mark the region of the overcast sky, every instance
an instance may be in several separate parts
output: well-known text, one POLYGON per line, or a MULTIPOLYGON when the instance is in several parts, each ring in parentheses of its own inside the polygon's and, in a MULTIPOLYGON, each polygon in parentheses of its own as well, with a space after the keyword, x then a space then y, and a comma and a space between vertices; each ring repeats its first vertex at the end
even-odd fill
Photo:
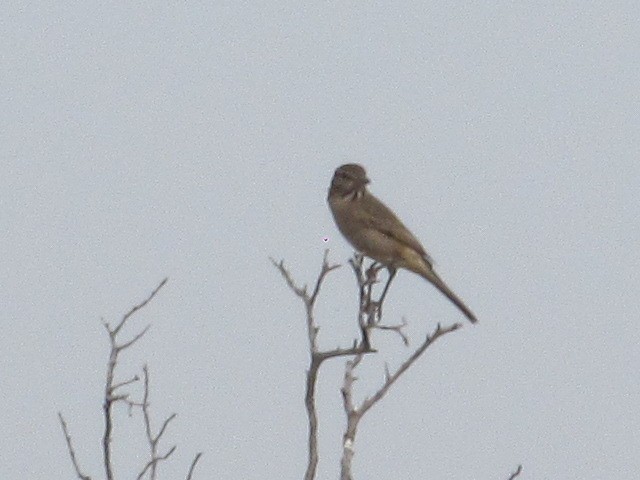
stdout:
MULTIPOLYGON (((437 2, 217 2, 175 1, 151 4, 7 0, 0 6, 0 257, 0 297, 3 344, 0 356, 0 478, 5 479, 71 479, 74 475, 56 414, 66 415, 81 466, 96 479, 101 477, 102 398, 109 343, 100 319, 114 322, 167 276, 170 282, 126 330, 129 336, 150 323, 152 328, 136 348, 123 354, 119 378, 126 379, 148 362, 152 378, 152 406, 157 422, 174 411, 179 415, 166 434, 164 446, 179 445, 170 462, 161 465, 160 478, 184 478, 194 453, 204 451, 196 479, 300 479, 306 464, 306 424, 303 399, 308 354, 302 307, 267 258, 284 259, 299 283, 314 281, 326 247, 333 262, 345 263, 353 251, 336 230, 326 203, 326 191, 335 167, 353 161, 367 167, 372 191, 394 209, 435 259, 438 272, 475 312, 480 321, 440 340, 361 423, 353 470, 357 479, 504 479, 522 462, 524 479, 634 479, 640 469, 640 54, 640 9, 636 1, 437 2)), ((401 271, 389 294, 384 314, 388 323, 408 319, 413 347, 438 323, 466 322, 459 312, 431 286, 413 274, 401 271)), ((322 347, 348 346, 358 334, 355 319, 356 287, 348 266, 329 275, 316 312, 322 347)), ((321 447, 318 479, 336 479, 344 418, 339 390, 345 360, 336 358, 322 369, 318 395, 321 447)), ((130 478, 147 459, 141 420, 118 407, 114 437, 114 460, 119 478, 130 478)), ((377 332, 372 341, 381 352, 364 365, 356 390, 360 399, 383 382, 384 362, 396 367, 409 353, 395 337, 377 332)))

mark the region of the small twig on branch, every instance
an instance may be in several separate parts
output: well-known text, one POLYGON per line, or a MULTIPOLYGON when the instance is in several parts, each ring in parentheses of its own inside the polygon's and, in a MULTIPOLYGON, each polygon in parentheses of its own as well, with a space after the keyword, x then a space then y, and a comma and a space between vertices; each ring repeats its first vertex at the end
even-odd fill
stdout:
POLYGON ((364 400, 359 410, 364 414, 368 410, 387 393, 390 388, 411 365, 423 354, 425 350, 439 338, 460 328, 462 324, 455 323, 450 326, 443 328, 438 324, 435 330, 431 335, 427 335, 425 340, 394 373, 389 376, 381 388, 371 397, 364 400))
POLYGON ((321 270, 316 280, 312 293, 308 293, 307 286, 298 286, 285 266, 283 261, 277 262, 270 258, 273 264, 280 272, 290 289, 301 298, 305 306, 307 331, 310 356, 310 363, 307 373, 306 383, 305 404, 307 412, 309 428, 308 435, 308 463, 304 478, 310 480, 315 479, 318 461, 318 440, 317 436, 318 424, 317 412, 315 404, 315 391, 318 373, 321 365, 324 361, 334 357, 360 355, 373 352, 368 343, 363 341, 359 346, 356 342, 351 348, 337 348, 332 350, 322 351, 318 348, 317 337, 319 329, 315 321, 314 312, 315 304, 324 280, 329 273, 338 268, 338 264, 330 265, 328 261, 328 250, 325 250, 321 270))
MULTIPOLYGON (((149 472, 149 480, 156 480, 157 466, 160 462, 169 458, 176 450, 176 446, 172 446, 167 452, 161 455, 158 454, 158 445, 172 420, 177 417, 175 413, 165 419, 157 434, 153 434, 151 423, 150 406, 150 377, 147 365, 143 366, 144 380, 142 402, 130 400, 130 393, 121 390, 139 381, 140 377, 136 375, 126 380, 115 382, 115 372, 118 362, 120 353, 137 343, 147 332, 151 326, 148 325, 126 342, 121 342, 119 336, 122 330, 134 314, 149 304, 159 291, 168 282, 165 277, 147 298, 129 310, 113 329, 108 322, 102 322, 108 334, 110 343, 110 349, 106 376, 103 408, 105 425, 102 441, 102 451, 106 480, 113 480, 114 476, 111 456, 111 446, 113 423, 113 405, 118 402, 126 404, 131 416, 133 408, 140 408, 143 414, 146 435, 150 451, 150 458, 136 478, 140 480, 149 472)), ((59 417, 71 459, 77 475, 80 480, 91 480, 91 477, 81 473, 65 420, 59 412, 59 417)), ((191 480, 197 463, 202 455, 201 451, 193 459, 186 478, 191 480)))
POLYGON ((125 324, 130 317, 138 311, 146 306, 155 296, 160 290, 168 281, 168 277, 165 277, 160 283, 148 297, 139 304, 134 306, 130 311, 126 313, 118 324, 113 331, 116 336, 118 333, 125 324))
POLYGON ((138 474, 137 480, 141 480, 148 469, 151 468, 153 472, 151 478, 155 480, 155 471, 157 463, 160 461, 168 459, 170 455, 172 455, 176 449, 176 446, 174 446, 165 454, 160 456, 156 456, 154 459, 149 461, 139 475, 138 474))
POLYGON ((342 390, 343 405, 347 418, 347 425, 343 437, 343 453, 341 461, 341 480, 351 480, 351 470, 352 460, 355 453, 355 438, 360 420, 374 405, 384 397, 391 387, 409 367, 413 365, 427 349, 431 345, 439 338, 460 328, 460 324, 456 323, 448 327, 443 328, 438 324, 435 330, 431 335, 427 335, 425 340, 401 365, 395 372, 391 373, 385 365, 385 380, 382 386, 370 397, 364 399, 360 405, 356 406, 353 400, 353 384, 357 378, 354 372, 363 357, 357 356, 346 364, 342 390))
POLYGON ((392 331, 396 332, 401 338, 404 345, 409 347, 409 338, 403 330, 408 324, 404 316, 400 324, 392 325, 388 325, 376 324, 371 328, 376 328, 381 330, 392 331))
POLYGON ((516 470, 510 476, 508 480, 512 480, 519 476, 522 471, 522 465, 519 465, 516 470))
POLYGON ((114 391, 119 388, 129 385, 136 382, 140 380, 140 378, 137 374, 130 379, 113 385, 112 387, 112 391, 114 391))
POLYGON ((65 438, 70 457, 75 471, 77 475, 80 480, 91 480, 91 477, 82 473, 77 460, 74 448, 73 448, 71 439, 66 422, 63 417, 59 411, 58 415, 63 431, 65 438))
POLYGON ((186 480, 192 480, 192 476, 195 469, 196 465, 200 459, 203 454, 203 452, 198 452, 200 453, 197 453, 192 462, 187 475, 186 480))
POLYGON ((355 273, 359 289, 358 323, 363 336, 359 346, 357 342, 350 348, 339 348, 322 352, 317 345, 317 335, 319 330, 314 317, 314 308, 323 281, 328 273, 339 266, 329 264, 327 260, 329 251, 325 251, 322 267, 317 279, 312 294, 308 293, 307 286, 298 286, 282 261, 270 260, 281 273, 290 289, 303 300, 306 311, 306 320, 310 353, 310 364, 307 375, 305 402, 309 424, 309 453, 305 480, 311 480, 315 478, 318 460, 317 428, 318 422, 315 400, 315 390, 319 369, 323 361, 337 356, 354 356, 347 363, 342 391, 345 410, 347 414, 347 429, 343 437, 342 480, 351 480, 351 462, 354 452, 353 447, 358 424, 363 415, 388 392, 390 388, 398 379, 424 352, 432 343, 442 336, 458 329, 461 325, 457 323, 443 329, 439 325, 396 371, 392 373, 386 368, 385 382, 373 396, 364 400, 360 406, 356 406, 353 399, 353 383, 357 380, 354 371, 366 354, 376 352, 371 348, 368 331, 374 328, 396 332, 408 346, 408 338, 402 329, 408 324, 404 318, 400 325, 381 325, 380 321, 383 298, 376 302, 372 300, 373 285, 377 283, 377 274, 383 267, 375 263, 365 269, 363 257, 359 254, 349 261, 355 273))
POLYGON ((130 347, 143 337, 149 329, 149 325, 127 342, 119 343, 117 336, 128 320, 138 311, 146 306, 166 283, 169 278, 165 278, 160 283, 146 299, 126 313, 115 328, 111 328, 108 322, 104 322, 104 326, 108 333, 111 347, 109 357, 105 386, 105 394, 103 408, 105 425, 102 442, 103 446, 103 456, 106 479, 110 480, 114 479, 111 455, 111 439, 113 425, 112 412, 113 404, 118 401, 127 401, 128 394, 115 395, 115 390, 127 384, 130 384, 136 381, 135 377, 131 380, 115 383, 114 376, 119 354, 124 350, 130 347))
POLYGON ((310 346, 313 351, 317 351, 317 335, 319 328, 316 326, 313 314, 313 309, 322 284, 326 276, 332 271, 340 267, 339 264, 330 265, 328 262, 328 250, 325 250, 321 270, 317 278, 312 294, 309 294, 306 285, 301 287, 296 284, 287 268, 284 265, 284 261, 276 262, 273 258, 269 258, 273 264, 281 273, 290 289, 303 300, 307 315, 306 321, 310 346))
POLYGON ((144 419, 145 430, 150 451, 150 459, 138 476, 138 480, 142 479, 145 473, 150 469, 150 480, 156 480, 157 465, 160 461, 165 460, 175 451, 176 446, 171 447, 169 451, 163 455, 158 455, 157 451, 159 442, 170 422, 176 417, 175 413, 169 416, 164 422, 158 433, 154 436, 152 432, 151 419, 149 409, 149 394, 150 390, 149 385, 149 376, 148 365, 143 365, 144 381, 144 387, 143 400, 140 406, 142 410, 144 419))

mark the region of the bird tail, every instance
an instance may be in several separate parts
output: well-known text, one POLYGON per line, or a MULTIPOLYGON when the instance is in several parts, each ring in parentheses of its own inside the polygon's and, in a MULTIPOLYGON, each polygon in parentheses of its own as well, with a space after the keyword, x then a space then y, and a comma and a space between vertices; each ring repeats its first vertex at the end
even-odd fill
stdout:
POLYGON ((437 288, 453 303, 464 313, 471 323, 477 323, 477 318, 473 313, 463 302, 444 282, 433 270, 430 269, 425 272, 421 272, 422 276, 437 288))

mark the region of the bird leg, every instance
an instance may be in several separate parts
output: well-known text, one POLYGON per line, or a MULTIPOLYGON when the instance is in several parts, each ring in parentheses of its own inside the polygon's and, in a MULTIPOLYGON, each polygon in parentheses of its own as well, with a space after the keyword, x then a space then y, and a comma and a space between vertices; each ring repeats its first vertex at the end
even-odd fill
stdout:
POLYGON ((377 282, 377 276, 378 272, 385 266, 375 261, 374 261, 366 271, 366 280, 368 284, 372 284, 377 282))
POLYGON ((362 325, 364 326, 361 326, 362 340, 362 345, 363 349, 368 351, 372 349, 370 343, 368 330, 367 326, 362 325))
POLYGON ((381 320, 381 315, 382 305, 390 285, 395 276, 397 272, 397 269, 393 267, 388 267, 389 277, 381 295, 380 299, 376 302, 378 309, 378 319, 381 320))

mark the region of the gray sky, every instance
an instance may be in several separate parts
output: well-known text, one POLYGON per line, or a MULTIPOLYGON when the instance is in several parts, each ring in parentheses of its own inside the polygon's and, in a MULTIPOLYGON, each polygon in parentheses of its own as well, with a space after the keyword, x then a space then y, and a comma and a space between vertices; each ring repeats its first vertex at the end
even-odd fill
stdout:
MULTIPOLYGON (((59 0, 29 4, 9 0, 0 6, 0 189, 1 238, 0 299, 4 335, 0 373, 0 477, 14 480, 74 477, 55 412, 65 413, 84 470, 100 479, 101 401, 108 343, 99 319, 114 321, 169 275, 169 284, 130 327, 131 333, 151 322, 149 335, 122 359, 121 379, 132 375, 147 361, 152 375, 152 405, 157 419, 177 411, 164 445, 179 444, 174 458, 162 466, 163 478, 182 478, 195 451, 204 451, 197 478, 245 479, 302 478, 307 440, 303 396, 307 352, 302 307, 267 260, 284 258, 298 282, 313 282, 327 245, 333 262, 345 262, 352 251, 335 229, 324 198, 334 168, 348 161, 366 165, 374 192, 395 210, 435 258, 440 274, 477 314, 480 323, 442 339, 361 424, 354 467, 356 478, 500 479, 522 462, 526 479, 634 479, 640 467, 640 299, 640 167, 640 33, 637 2, 481 2, 462 4, 335 2, 303 7, 299 2, 172 2, 149 6, 59 0)), ((406 315, 415 344, 438 323, 465 321, 454 307, 421 279, 404 271, 391 289, 384 314, 390 323, 406 315)), ((348 346, 354 337, 355 285, 348 267, 330 275, 317 312, 323 347, 348 346)), ((338 359, 323 370, 319 391, 321 446, 320 480, 336 478, 343 420, 339 389, 344 362, 338 359)), ((114 441, 117 470, 126 479, 146 455, 139 415, 131 419, 119 407, 114 441)), ((378 334, 373 339, 381 354, 362 368, 357 394, 369 394, 383 381, 383 361, 397 366, 407 353, 396 338, 378 334)))

